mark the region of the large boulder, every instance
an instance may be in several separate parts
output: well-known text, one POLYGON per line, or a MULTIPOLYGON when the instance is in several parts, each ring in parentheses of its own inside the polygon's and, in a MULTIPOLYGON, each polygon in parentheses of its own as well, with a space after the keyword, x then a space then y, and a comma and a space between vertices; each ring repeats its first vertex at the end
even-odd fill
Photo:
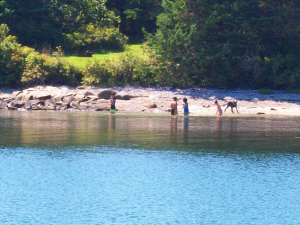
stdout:
POLYGON ((131 96, 126 94, 127 95, 118 95, 117 94, 116 99, 123 100, 130 100, 131 98, 131 96))
POLYGON ((108 111, 110 108, 109 103, 108 105, 107 101, 101 100, 95 100, 96 101, 92 101, 90 104, 90 109, 93 111, 108 111))
POLYGON ((84 94, 84 96, 90 96, 94 95, 92 92, 88 91, 87 90, 84 94))
POLYGON ((19 93, 19 94, 15 96, 15 100, 18 101, 24 101, 26 102, 30 100, 34 99, 32 93, 28 92, 23 92, 19 93))
POLYGON ((101 92, 98 94, 98 97, 101 99, 110 99, 111 93, 117 94, 116 93, 116 92, 112 90, 105 90, 101 92))
POLYGON ((70 103, 74 98, 74 96, 72 95, 68 95, 70 96, 65 96, 62 98, 61 98, 63 103, 70 103))
POLYGON ((17 108, 21 108, 26 105, 24 104, 27 102, 21 101, 13 101, 12 103, 11 101, 11 106, 13 106, 17 108))
POLYGON ((82 111, 87 111, 89 107, 89 104, 86 102, 80 102, 78 106, 78 109, 82 111))
POLYGON ((9 101, 7 100, 3 100, 0 105, 0 109, 6 109, 8 107, 9 101))

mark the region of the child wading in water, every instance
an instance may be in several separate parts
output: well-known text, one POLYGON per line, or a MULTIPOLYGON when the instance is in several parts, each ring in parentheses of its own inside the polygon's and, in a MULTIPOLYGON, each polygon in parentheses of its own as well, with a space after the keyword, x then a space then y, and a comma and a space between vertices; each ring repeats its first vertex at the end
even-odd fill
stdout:
POLYGON ((189 111, 188 106, 187 98, 183 98, 183 104, 184 114, 185 116, 189 115, 189 111))
POLYGON ((173 99, 174 101, 171 105, 171 115, 177 115, 178 114, 177 111, 177 97, 174 97, 173 99))
POLYGON ((219 105, 217 100, 214 101, 216 102, 214 102, 217 108, 217 112, 216 113, 217 117, 221 117, 222 115, 222 110, 220 105, 219 105))
POLYGON ((116 111, 115 105, 116 101, 116 98, 114 93, 111 93, 110 99, 110 103, 111 109, 110 107, 110 112, 113 113, 116 111))

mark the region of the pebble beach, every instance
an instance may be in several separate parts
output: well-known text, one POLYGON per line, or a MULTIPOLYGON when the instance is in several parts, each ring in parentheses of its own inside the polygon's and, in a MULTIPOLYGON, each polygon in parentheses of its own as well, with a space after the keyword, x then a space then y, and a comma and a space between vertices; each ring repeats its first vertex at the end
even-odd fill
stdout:
MULTIPOLYGON (((100 99, 99 93, 106 91, 114 91, 119 96, 130 96, 127 100, 121 98, 117 99, 116 106, 118 112, 151 113, 157 113, 166 114, 170 112, 170 107, 173 97, 178 97, 178 114, 183 116, 182 101, 184 97, 188 99, 190 116, 215 116, 216 112, 214 101, 217 99, 223 111, 223 116, 240 116, 244 115, 248 116, 261 115, 275 115, 296 116, 300 115, 300 95, 296 94, 279 91, 274 91, 270 94, 261 94, 256 90, 245 90, 241 89, 235 90, 225 90, 198 88, 175 89, 164 87, 153 87, 149 88, 133 87, 124 87, 102 88, 89 86, 87 87, 69 87, 63 86, 59 87, 47 86, 37 86, 21 90, 0 89, 0 102, 1 110, 11 109, 11 106, 18 105, 22 107, 12 107, 16 110, 26 110, 26 105, 29 102, 29 98, 24 100, 24 96, 30 96, 32 102, 32 96, 37 96, 36 99, 41 99, 47 95, 47 99, 43 105, 43 110, 61 110, 94 111, 109 111, 109 99, 100 99), (224 112, 229 101, 237 101, 238 114, 235 108, 233 114, 230 107, 224 112), (70 98, 75 101, 77 107, 70 107, 70 98), (61 107, 66 101, 69 98, 69 103, 68 107, 61 107), (46 106, 51 103, 51 108, 46 106), (53 102, 55 98, 57 102, 53 102)), ((32 107, 27 109, 38 109, 32 107)))

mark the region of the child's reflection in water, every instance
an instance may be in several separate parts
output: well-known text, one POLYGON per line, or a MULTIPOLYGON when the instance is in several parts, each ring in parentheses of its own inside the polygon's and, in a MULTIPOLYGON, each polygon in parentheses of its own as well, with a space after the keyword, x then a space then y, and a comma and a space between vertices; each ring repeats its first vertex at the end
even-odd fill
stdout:
POLYGON ((188 143, 189 135, 188 136, 189 128, 189 117, 184 117, 183 120, 183 135, 184 143, 188 143))
POLYGON ((172 117, 171 120, 171 124, 170 129, 171 127, 170 134, 171 140, 175 142, 176 144, 177 142, 177 117, 172 117))

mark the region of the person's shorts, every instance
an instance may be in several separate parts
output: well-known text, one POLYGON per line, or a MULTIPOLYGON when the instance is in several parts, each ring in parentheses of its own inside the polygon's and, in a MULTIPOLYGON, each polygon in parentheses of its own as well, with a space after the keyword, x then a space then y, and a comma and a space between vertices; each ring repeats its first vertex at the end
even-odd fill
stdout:
POLYGON ((189 112, 188 108, 184 108, 184 114, 189 114, 189 112))
POLYGON ((110 111, 113 112, 117 111, 116 110, 115 105, 111 105, 110 111))
POLYGON ((177 115, 177 112, 176 107, 175 109, 171 109, 171 115, 177 115))

